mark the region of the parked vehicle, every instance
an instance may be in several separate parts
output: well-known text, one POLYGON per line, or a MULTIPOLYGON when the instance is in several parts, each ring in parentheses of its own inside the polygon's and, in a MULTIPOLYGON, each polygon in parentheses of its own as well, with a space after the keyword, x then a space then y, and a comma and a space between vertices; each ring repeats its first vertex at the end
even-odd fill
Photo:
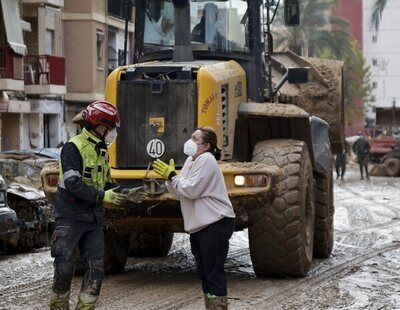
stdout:
POLYGON ((57 149, 43 149, 39 150, 17 150, 4 152, 0 153, 0 170, 2 174, 0 181, 0 252, 16 252, 25 251, 49 245, 50 236, 54 226, 53 207, 49 204, 43 191, 40 180, 40 173, 42 168, 46 163, 53 162, 57 162, 61 152, 57 149))
POLYGON ((6 252, 11 250, 15 250, 17 246, 20 234, 20 230, 17 216, 15 211, 8 206, 7 201, 7 186, 2 176, 0 174, 0 252, 6 252))
POLYGON ((393 137, 381 136, 382 137, 378 137, 370 138, 370 161, 374 163, 380 163, 385 156, 392 150, 395 145, 399 143, 399 140, 393 137))

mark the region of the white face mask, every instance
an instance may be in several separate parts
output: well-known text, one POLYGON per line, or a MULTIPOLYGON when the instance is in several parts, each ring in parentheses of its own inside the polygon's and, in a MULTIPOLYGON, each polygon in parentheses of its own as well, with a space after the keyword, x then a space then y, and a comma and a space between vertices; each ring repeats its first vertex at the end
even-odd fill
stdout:
POLYGON ((189 139, 189 140, 185 142, 184 147, 184 153, 188 156, 193 156, 197 153, 198 145, 191 139, 189 139))
POLYGON ((117 134, 117 129, 115 128, 112 130, 107 132, 106 137, 105 135, 104 141, 107 145, 108 146, 112 144, 117 137, 118 133, 117 134))

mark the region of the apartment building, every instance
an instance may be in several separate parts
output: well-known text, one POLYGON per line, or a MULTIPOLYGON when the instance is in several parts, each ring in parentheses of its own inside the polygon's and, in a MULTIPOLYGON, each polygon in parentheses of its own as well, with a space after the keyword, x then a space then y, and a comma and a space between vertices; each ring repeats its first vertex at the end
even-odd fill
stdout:
POLYGON ((65 82, 65 60, 62 54, 62 35, 61 12, 63 5, 63 0, 38 1, 34 0, 1 0, 0 29, 0 124, 1 150, 36 148, 55 146, 62 140, 63 102, 66 91, 65 82))
MULTIPOLYGON (((66 70, 67 78, 67 92, 65 97, 66 107, 66 123, 69 137, 77 133, 77 129, 71 122, 72 117, 90 103, 96 100, 104 99, 106 79, 109 73, 123 63, 124 59, 125 27, 126 12, 128 12, 128 19, 132 21, 132 5, 125 0, 69 0, 64 2, 63 14, 64 36, 64 48, 67 66, 66 70)), ((132 62, 133 38, 134 26, 132 22, 128 23, 127 50, 126 63, 132 62)))
MULTIPOLYGON (((0 151, 15 149, 54 147, 61 145, 79 131, 71 121, 74 115, 91 102, 104 98, 105 82, 109 73, 124 62, 125 20, 126 4, 131 3, 123 0, 0 0, 0 151)), ((128 26, 127 46, 128 52, 126 58, 128 63, 132 61, 133 39, 134 24, 129 21, 128 26)), ((132 8, 130 7, 128 18, 132 19, 132 8)))
MULTIPOLYGON (((372 9, 375 2, 374 0, 363 0, 364 26, 363 38, 364 44, 364 56, 371 71, 371 78, 373 89, 373 93, 375 97, 375 102, 367 104, 367 114, 369 118, 375 119, 376 113, 376 108, 390 109, 388 111, 398 118, 398 111, 394 112, 400 107, 400 92, 399 88, 400 82, 400 21, 398 17, 400 13, 400 1, 389 1, 383 13, 382 20, 378 33, 370 27, 370 18, 372 9)), ((394 119, 395 125, 400 123, 400 119, 394 119)))
MULTIPOLYGON (((336 5, 332 13, 335 16, 337 16, 345 20, 349 23, 350 28, 349 30, 351 35, 356 41, 361 49, 363 49, 363 18, 364 20, 363 11, 363 0, 354 0, 350 1, 346 0, 341 0, 336 2, 336 5)), ((355 135, 365 130, 365 124, 366 124, 364 112, 364 104, 365 104, 361 98, 357 98, 353 103, 354 109, 353 115, 345 115, 345 132, 346 136, 350 136, 355 135)))

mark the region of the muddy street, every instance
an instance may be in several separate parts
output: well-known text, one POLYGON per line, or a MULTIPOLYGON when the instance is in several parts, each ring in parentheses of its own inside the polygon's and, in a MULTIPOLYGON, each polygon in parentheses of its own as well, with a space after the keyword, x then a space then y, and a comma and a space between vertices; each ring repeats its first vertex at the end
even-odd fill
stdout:
MULTIPOLYGON (((315 260, 307 278, 289 279, 260 279, 255 277, 252 269, 249 252, 247 231, 236 232, 232 238, 227 263, 229 301, 231 309, 400 309, 400 178, 375 177, 368 181, 360 181, 355 167, 350 167, 345 181, 335 181, 335 245, 331 258, 323 260, 315 260)), ((203 309, 203 302, 200 284, 196 279, 194 261, 190 251, 188 236, 184 234, 175 234, 173 246, 167 258, 142 259, 130 258, 122 274, 106 277, 103 285, 98 309, 203 309)), ((0 255, 0 309, 45 309, 49 298, 53 272, 52 261, 47 247, 28 254, 8 255, 0 255)), ((74 277, 71 304, 76 302, 81 277, 74 277)))

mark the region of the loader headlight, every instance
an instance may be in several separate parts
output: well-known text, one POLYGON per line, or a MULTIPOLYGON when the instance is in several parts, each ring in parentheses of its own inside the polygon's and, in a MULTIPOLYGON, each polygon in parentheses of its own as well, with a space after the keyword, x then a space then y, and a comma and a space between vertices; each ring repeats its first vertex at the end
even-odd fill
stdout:
POLYGON ((267 186, 268 182, 268 177, 265 175, 261 175, 254 174, 250 175, 236 175, 234 178, 234 182, 235 186, 240 187, 263 187, 267 186))
POLYGON ((241 175, 236 175, 234 179, 234 182, 235 186, 243 186, 245 183, 245 177, 241 175))

